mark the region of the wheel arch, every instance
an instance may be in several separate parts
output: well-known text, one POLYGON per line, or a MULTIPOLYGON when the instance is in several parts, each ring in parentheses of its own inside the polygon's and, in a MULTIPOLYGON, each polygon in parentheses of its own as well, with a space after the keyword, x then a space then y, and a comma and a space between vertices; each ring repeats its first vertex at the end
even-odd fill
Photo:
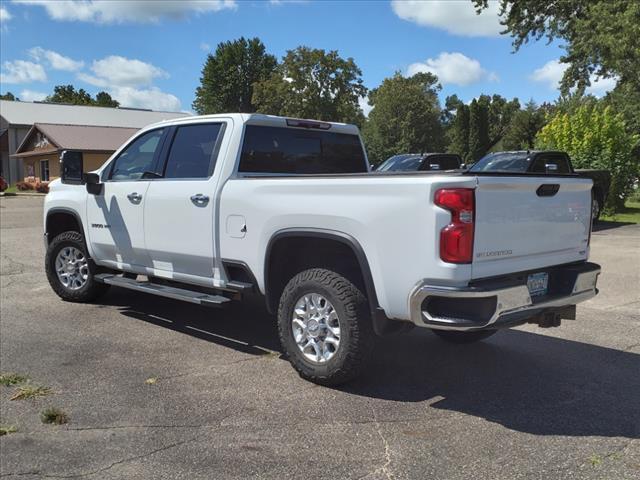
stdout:
POLYGON ((375 318, 379 313, 380 308, 372 275, 366 255, 360 243, 352 236, 343 232, 331 230, 311 228, 292 228, 280 230, 273 234, 267 245, 264 266, 264 286, 267 308, 271 313, 275 313, 282 288, 273 281, 273 264, 274 253, 281 242, 292 239, 305 240, 319 240, 341 245, 349 249, 356 260, 372 314, 375 318))
POLYGON ((47 211, 45 226, 45 239, 47 246, 54 237, 66 231, 76 231, 80 233, 86 241, 86 236, 81 218, 77 211, 69 208, 61 207, 54 207, 47 211))

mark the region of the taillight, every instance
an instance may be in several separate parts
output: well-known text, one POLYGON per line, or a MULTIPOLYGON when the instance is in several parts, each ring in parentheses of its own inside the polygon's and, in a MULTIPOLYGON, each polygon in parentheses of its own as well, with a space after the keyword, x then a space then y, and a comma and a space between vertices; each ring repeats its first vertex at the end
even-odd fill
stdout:
POLYGON ((465 188, 444 188, 436 191, 434 199, 435 204, 451 212, 451 222, 440 232, 440 258, 444 261, 450 263, 472 263, 474 229, 475 207, 474 190, 465 188))

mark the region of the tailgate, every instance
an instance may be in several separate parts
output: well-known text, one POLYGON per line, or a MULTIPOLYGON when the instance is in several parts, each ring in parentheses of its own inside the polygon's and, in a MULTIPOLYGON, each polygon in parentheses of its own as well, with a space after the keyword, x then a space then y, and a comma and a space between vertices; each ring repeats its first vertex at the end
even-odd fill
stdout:
POLYGON ((477 176, 476 213, 472 278, 481 278, 585 260, 588 256, 588 246, 590 231, 591 195, 592 180, 583 178, 542 177, 524 176, 505 177, 477 176))

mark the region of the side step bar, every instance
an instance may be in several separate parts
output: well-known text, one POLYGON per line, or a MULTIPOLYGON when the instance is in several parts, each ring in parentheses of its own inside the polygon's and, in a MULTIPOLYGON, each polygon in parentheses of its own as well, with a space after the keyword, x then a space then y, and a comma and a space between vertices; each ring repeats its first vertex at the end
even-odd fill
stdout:
POLYGON ((134 279, 111 274, 99 274, 95 276, 96 281, 110 285, 150 294, 174 299, 196 304, 215 307, 220 306, 230 301, 229 298, 219 295, 213 295, 195 291, 152 283, 147 281, 138 281, 134 279))

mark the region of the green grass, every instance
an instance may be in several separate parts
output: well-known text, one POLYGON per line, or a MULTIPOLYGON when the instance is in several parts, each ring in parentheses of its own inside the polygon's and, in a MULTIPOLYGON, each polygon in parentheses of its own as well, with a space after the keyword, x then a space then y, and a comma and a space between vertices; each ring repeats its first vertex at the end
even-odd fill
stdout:
POLYGON ((2 373, 0 376, 0 385, 6 386, 10 386, 19 384, 27 381, 28 377, 19 374, 13 373, 2 373))
POLYGON ((23 385, 17 388, 10 400, 20 400, 41 397, 49 395, 52 393, 50 388, 42 386, 23 385))
POLYGON ((48 424, 53 424, 60 425, 68 423, 69 419, 68 415, 63 411, 55 407, 50 407, 41 412, 41 419, 43 423, 48 424))
POLYGON ((600 220, 605 221, 619 222, 632 223, 640 224, 640 201, 634 201, 628 200, 623 211, 612 215, 601 215, 600 220))
POLYGON ((8 434, 17 432, 18 430, 16 426, 10 425, 9 426, 1 425, 0 428, 0 436, 3 436, 8 434))

